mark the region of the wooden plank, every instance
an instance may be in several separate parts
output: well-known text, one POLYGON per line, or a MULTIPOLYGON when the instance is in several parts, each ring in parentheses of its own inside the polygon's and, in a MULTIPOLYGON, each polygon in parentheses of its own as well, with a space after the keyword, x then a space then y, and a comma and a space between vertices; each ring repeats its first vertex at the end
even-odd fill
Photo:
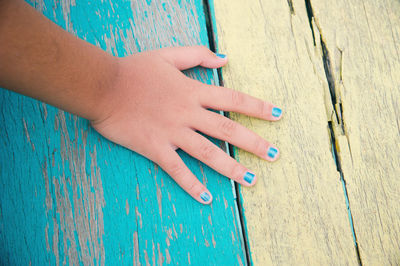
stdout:
POLYGON ((274 103, 283 108, 283 120, 273 123, 234 114, 230 114, 235 120, 250 128, 266 139, 277 145, 281 152, 281 159, 271 164, 239 149, 236 158, 260 176, 254 188, 241 188, 243 210, 246 218, 248 239, 253 263, 257 265, 357 265, 357 258, 346 208, 344 195, 340 179, 331 150, 330 135, 328 124, 332 110, 327 81, 324 71, 321 46, 315 46, 309 24, 305 1, 276 1, 272 0, 256 1, 220 0, 214 2, 218 36, 219 51, 228 55, 229 59, 228 66, 223 69, 223 78, 225 86, 234 88, 274 103))
MULTIPOLYGON (((0 264, 15 265, 106 264, 163 265, 214 264, 244 265, 245 261, 241 238, 241 229, 238 224, 235 200, 230 181, 185 154, 180 153, 188 166, 214 194, 214 200, 212 206, 205 206, 195 201, 176 185, 174 181, 150 161, 130 151, 105 140, 90 127, 87 121, 31 99, 0 89, 1 112, 0 131, 1 152, 0 157, 0 264)), ((202 1, 68 1, 39 0, 31 4, 59 25, 78 36, 118 56, 168 46, 208 44, 202 1)), ((213 83, 216 78, 211 70, 197 69, 187 73, 204 82, 213 83)))
POLYGON ((357 0, 353 1, 339 0, 333 5, 321 0, 311 0, 315 19, 314 30, 321 34, 329 55, 331 77, 336 96, 339 121, 335 121, 335 132, 343 173, 347 187, 361 259, 363 265, 399 265, 400 259, 400 120, 400 2, 393 0, 376 1, 370 0, 365 1, 357 0))

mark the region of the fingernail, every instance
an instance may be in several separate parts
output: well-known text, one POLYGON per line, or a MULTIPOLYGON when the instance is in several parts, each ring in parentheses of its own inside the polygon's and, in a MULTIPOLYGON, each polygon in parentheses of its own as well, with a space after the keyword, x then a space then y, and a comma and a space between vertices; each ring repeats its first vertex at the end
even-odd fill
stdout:
POLYGON ((208 192, 204 192, 200 194, 201 199, 206 202, 208 202, 210 199, 211 198, 208 192))
POLYGON ((276 107, 275 107, 273 108, 272 109, 272 116, 276 117, 280 117, 282 113, 282 110, 280 108, 276 107))
POLYGON ((225 58, 227 56, 224 54, 216 53, 216 57, 217 56, 221 58, 225 58))
POLYGON ((275 158, 277 153, 278 153, 278 150, 277 149, 273 147, 269 147, 268 151, 267 153, 269 157, 273 159, 275 158))
POLYGON ((254 174, 250 172, 246 172, 244 176, 244 180, 248 183, 251 184, 254 179, 255 175, 254 174))

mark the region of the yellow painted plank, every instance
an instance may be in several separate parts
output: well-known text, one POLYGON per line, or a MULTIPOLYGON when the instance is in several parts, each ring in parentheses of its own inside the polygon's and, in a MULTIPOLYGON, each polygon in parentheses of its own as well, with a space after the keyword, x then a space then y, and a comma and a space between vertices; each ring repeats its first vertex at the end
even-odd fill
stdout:
POLYGON ((255 265, 302 265, 306 264, 329 265, 348 264, 357 266, 357 259, 340 180, 331 151, 328 119, 332 111, 327 81, 323 68, 321 46, 314 44, 304 1, 286 1, 264 0, 260 1, 216 0, 214 3, 217 26, 219 51, 228 55, 229 63, 223 70, 224 85, 272 102, 283 108, 284 116, 281 121, 273 123, 251 118, 242 115, 230 114, 233 118, 278 146, 282 152, 280 160, 271 164, 239 149, 238 158, 241 162, 259 175, 259 180, 255 187, 242 189, 244 213, 246 218, 249 242, 252 259, 255 265))
POLYGON ((366 265, 400 265, 400 68, 400 2, 396 0, 375 1, 371 0, 337 0, 335 4, 322 0, 312 0, 315 19, 315 29, 320 31, 329 52, 338 103, 341 101, 343 124, 341 120, 335 130, 344 176, 346 181, 362 263, 366 265))

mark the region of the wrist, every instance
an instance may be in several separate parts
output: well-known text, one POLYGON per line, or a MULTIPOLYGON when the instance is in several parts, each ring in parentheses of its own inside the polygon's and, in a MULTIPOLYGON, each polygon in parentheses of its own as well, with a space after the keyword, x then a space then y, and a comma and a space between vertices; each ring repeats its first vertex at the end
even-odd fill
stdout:
POLYGON ((120 69, 120 59, 111 55, 107 54, 104 59, 100 64, 102 66, 96 71, 96 76, 93 81, 93 85, 91 89, 90 103, 87 107, 87 113, 81 116, 89 120, 92 124, 97 123, 106 119, 112 112, 113 107, 112 94, 119 75, 120 69))

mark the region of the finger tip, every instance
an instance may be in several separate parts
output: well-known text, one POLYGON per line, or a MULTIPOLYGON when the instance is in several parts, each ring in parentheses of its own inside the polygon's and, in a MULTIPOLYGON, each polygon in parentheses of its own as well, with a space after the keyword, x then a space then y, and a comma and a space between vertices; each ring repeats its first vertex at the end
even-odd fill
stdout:
POLYGON ((227 64, 228 60, 228 59, 227 55, 219 53, 215 53, 215 57, 216 56, 218 60, 217 65, 217 67, 221 67, 227 64))
POLYGON ((248 171, 244 174, 243 178, 240 183, 245 186, 247 187, 251 187, 255 185, 257 181, 257 175, 250 171, 248 171))
POLYGON ((210 194, 210 199, 206 202, 205 203, 206 205, 210 205, 212 203, 213 199, 213 197, 211 193, 210 194))
POLYGON ((275 118, 276 119, 272 121, 277 121, 281 120, 283 116, 282 117, 282 113, 280 116, 275 118))
POLYGON ((276 161, 280 157, 280 153, 279 149, 274 146, 269 146, 267 150, 267 154, 265 158, 267 161, 272 162, 276 161))
POLYGON ((227 55, 225 54, 219 53, 215 53, 216 56, 220 59, 227 60, 227 55))
POLYGON ((213 199, 213 198, 212 194, 208 191, 205 191, 201 193, 198 200, 199 202, 205 205, 208 205, 212 203, 213 199))
POLYGON ((283 115, 283 113, 282 109, 276 106, 272 106, 270 116, 269 114, 269 119, 272 121, 277 121, 281 119, 283 115))
POLYGON ((248 184, 248 187, 252 187, 256 185, 257 181, 258 180, 254 180, 251 184, 248 184))
POLYGON ((202 201, 201 203, 204 205, 210 205, 212 203, 212 199, 210 199, 210 200, 206 202, 202 201))

